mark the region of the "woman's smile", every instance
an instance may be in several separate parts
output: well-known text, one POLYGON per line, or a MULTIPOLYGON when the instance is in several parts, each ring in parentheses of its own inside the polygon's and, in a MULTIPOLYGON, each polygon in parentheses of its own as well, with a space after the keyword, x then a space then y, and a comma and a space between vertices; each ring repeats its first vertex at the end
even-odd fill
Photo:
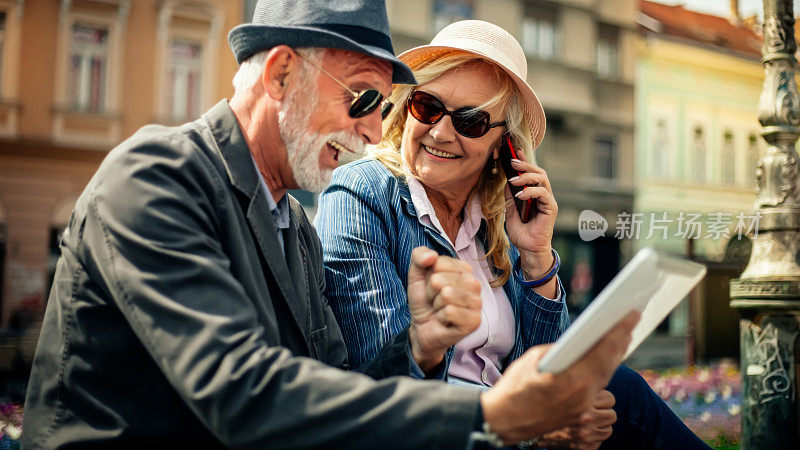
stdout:
POLYGON ((447 152, 431 147, 421 144, 422 149, 427 153, 432 156, 436 159, 457 159, 462 156, 447 152))

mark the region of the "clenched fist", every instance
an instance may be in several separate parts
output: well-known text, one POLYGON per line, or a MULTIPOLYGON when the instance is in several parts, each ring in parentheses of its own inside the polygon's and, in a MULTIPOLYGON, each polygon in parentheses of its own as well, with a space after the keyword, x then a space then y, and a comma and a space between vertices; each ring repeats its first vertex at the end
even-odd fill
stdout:
POLYGON ((473 274, 472 268, 465 262, 446 256, 440 256, 434 251, 425 247, 418 247, 413 250, 409 269, 407 290, 411 321, 409 331, 410 347, 415 360, 422 370, 427 372, 441 362, 447 349, 478 328, 481 318, 481 286, 473 274))

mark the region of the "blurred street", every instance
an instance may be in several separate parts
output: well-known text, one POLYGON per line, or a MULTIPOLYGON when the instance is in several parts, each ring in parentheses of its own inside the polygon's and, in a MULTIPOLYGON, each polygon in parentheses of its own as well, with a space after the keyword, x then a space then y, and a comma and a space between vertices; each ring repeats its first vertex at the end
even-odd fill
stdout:
POLYGON ((624 363, 635 370, 672 368, 686 365, 686 349, 687 337, 673 336, 662 334, 653 334, 648 337, 634 352, 624 363))

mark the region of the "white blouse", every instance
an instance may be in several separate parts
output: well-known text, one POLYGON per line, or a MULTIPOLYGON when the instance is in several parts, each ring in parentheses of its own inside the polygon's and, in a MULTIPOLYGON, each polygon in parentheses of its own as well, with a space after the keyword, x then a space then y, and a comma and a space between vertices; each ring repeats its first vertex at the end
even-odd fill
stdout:
POLYGON ((421 223, 435 229, 450 243, 460 259, 472 266, 475 275, 481 285, 481 322, 479 328, 456 344, 453 359, 448 369, 448 374, 456 377, 492 386, 501 377, 501 361, 510 351, 514 344, 515 330, 515 322, 512 307, 502 286, 493 288, 489 284, 495 277, 490 268, 489 262, 484 258, 485 254, 482 242, 478 239, 478 231, 484 218, 478 196, 473 194, 466 204, 464 218, 454 242, 452 242, 444 231, 437 217, 423 185, 414 176, 408 175, 407 179, 413 204, 421 223))

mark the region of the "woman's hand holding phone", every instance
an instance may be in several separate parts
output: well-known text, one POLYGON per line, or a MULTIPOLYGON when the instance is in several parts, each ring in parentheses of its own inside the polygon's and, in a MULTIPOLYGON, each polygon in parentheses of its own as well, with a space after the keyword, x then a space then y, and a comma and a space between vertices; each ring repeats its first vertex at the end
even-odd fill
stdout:
MULTIPOLYGON (((502 135, 499 151, 499 160, 507 180, 516 178, 523 174, 513 166, 512 161, 516 159, 524 160, 524 157, 519 156, 512 142, 508 133, 502 135)), ((538 212, 535 203, 533 199, 524 200, 516 196, 521 192, 525 186, 521 185, 509 184, 508 186, 515 197, 514 202, 516 205, 518 214, 522 222, 526 223, 538 212)))
MULTIPOLYGON (((552 239, 558 208, 547 173, 540 167, 524 160, 524 156, 520 153, 509 161, 511 166, 518 175, 509 178, 505 191, 506 199, 506 228, 511 242, 519 249, 521 258, 521 267, 527 279, 532 280, 541 276, 549 270, 553 262, 552 247, 552 239), (514 199, 525 201, 531 201, 534 212, 526 224, 522 221, 514 199), (510 186, 518 187, 517 194, 513 195, 510 186)), ((501 149, 500 158, 504 153, 501 149)))

